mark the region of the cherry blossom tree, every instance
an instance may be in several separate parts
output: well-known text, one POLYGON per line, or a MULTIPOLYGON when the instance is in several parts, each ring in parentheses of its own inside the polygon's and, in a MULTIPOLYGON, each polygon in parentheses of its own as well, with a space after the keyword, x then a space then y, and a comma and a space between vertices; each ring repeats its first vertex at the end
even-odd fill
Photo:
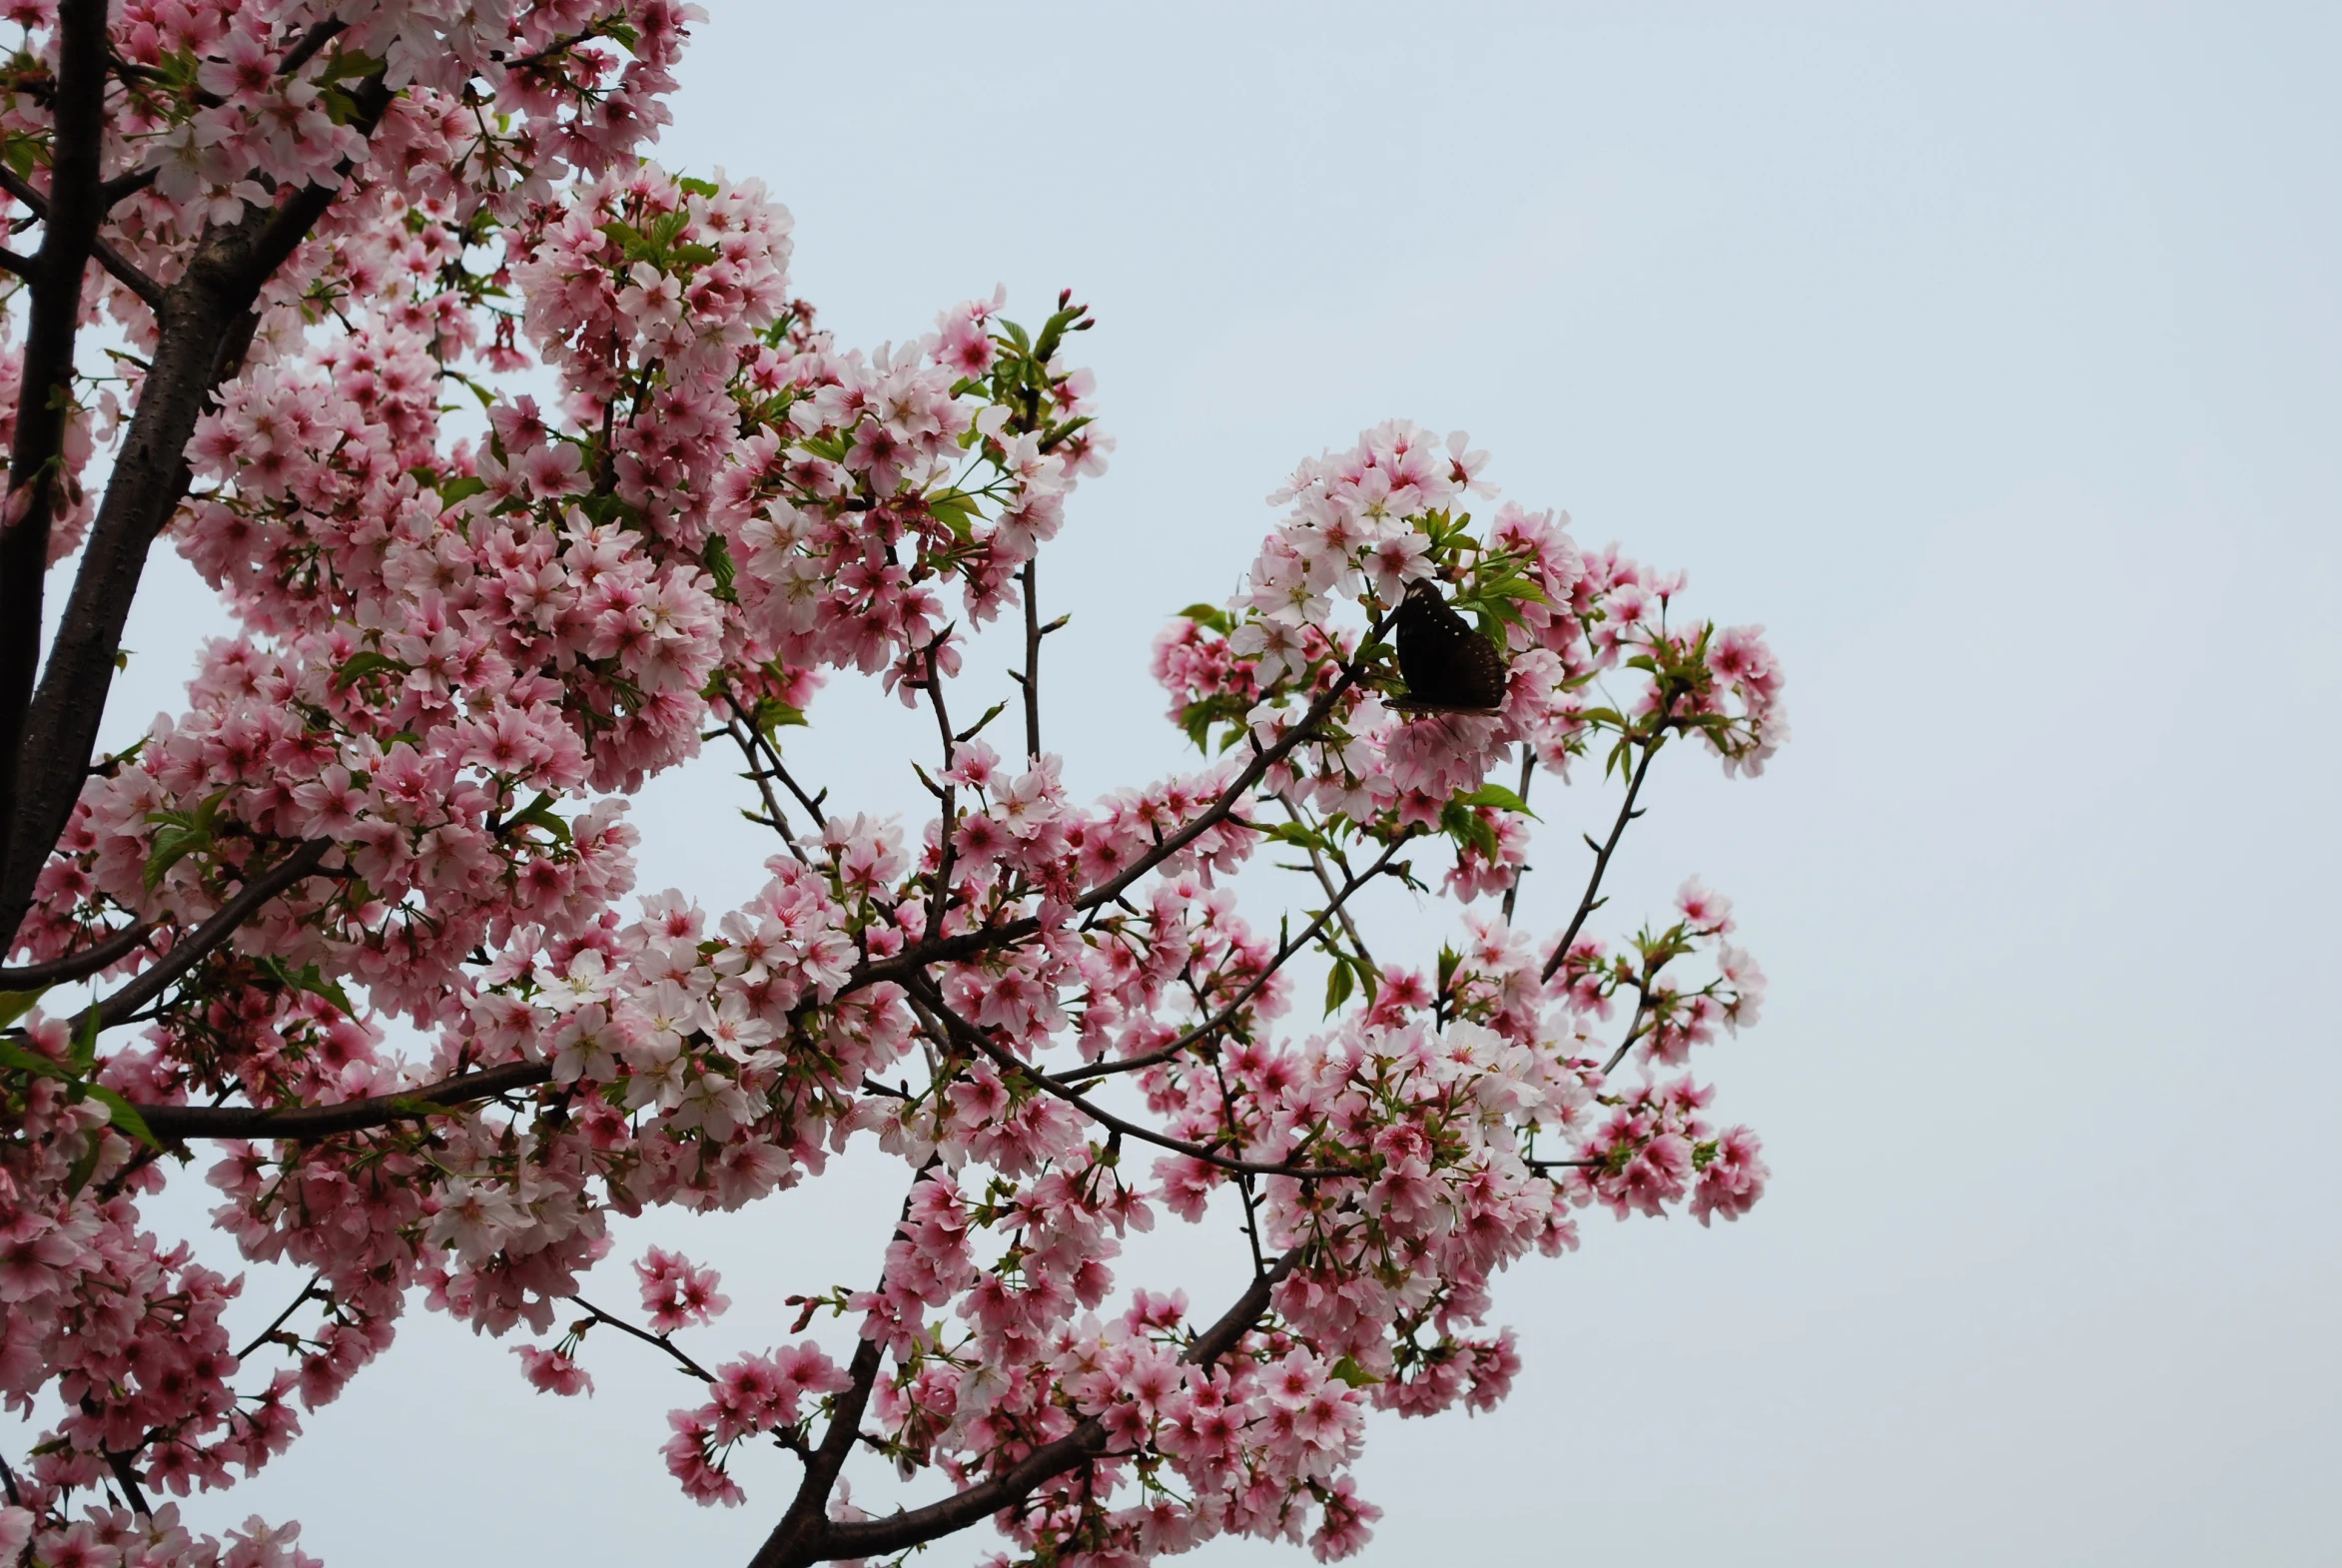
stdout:
POLYGON ((1783 738, 1779 672, 1758 631, 1688 616, 1679 577, 1574 541, 1565 515, 1499 502, 1469 442, 1393 421, 1298 465, 1238 590, 1171 618, 1153 668, 1199 759, 1190 772, 1076 801, 1045 738, 1040 553, 1111 449, 1070 350, 1093 319, 1067 295, 1018 326, 1001 294, 946 308, 926 335, 874 354, 838 348, 788 286, 791 219, 758 185, 679 177, 646 161, 694 9, 664 0, 6 0, 0 180, 8 204, 0 659, 0 1391, 23 1425, 6 1444, 0 1554, 48 1564, 306 1564, 291 1522, 196 1534, 176 1501, 259 1470, 381 1353, 413 1302, 512 1341, 518 1374, 552 1397, 586 1394, 594 1356, 668 1357, 705 1395, 666 1417, 664 1463, 692 1499, 740 1505, 742 1444, 793 1455, 759 1566, 888 1557, 988 1521, 1033 1561, 1133 1564, 1230 1532, 1352 1552, 1377 1514, 1349 1477, 1370 1409, 1419 1416, 1501 1400, 1520 1362, 1512 1332, 1489 1327, 1493 1276, 1519 1257, 1575 1248, 1578 1210, 1738 1217, 1766 1185, 1758 1139, 1714 1122, 1690 1052, 1755 1019, 1764 987, 1723 898, 1689 884, 1673 910, 1607 939, 1594 929, 1607 874, 1662 750, 1699 751, 1753 775, 1783 738), (640 1309, 582 1295, 617 1215, 737 1208, 809 1178, 856 1142, 901 1159, 905 1197, 873 1278, 806 1282, 788 1342, 706 1366, 688 1340, 726 1301, 711 1270, 656 1246, 637 1262, 640 1309), (709 750, 770 840, 769 881, 741 908, 635 890, 627 795, 709 750), (144 568, 174 549, 217 591, 236 632, 197 649, 184 711, 107 754, 99 722, 144 568), (797 726, 854 723, 856 701, 899 702, 933 718, 921 819, 859 813, 805 776, 797 726), (1500 707, 1447 713, 1400 703, 1394 617, 1412 582, 1429 581, 1507 655, 1500 707), (1513 928, 1537 779, 1604 796, 1574 916, 1556 932, 1513 928), (1222 1227, 1250 1274, 1229 1300, 1117 1278, 1123 1237, 1162 1218, 1222 1227), (248 1343, 269 1308, 141 1217, 141 1200, 200 1177, 229 1245, 310 1280, 248 1343), (1369 929, 1358 895, 1380 883, 1451 902, 1444 939, 1369 929), (890 1466, 927 1501, 875 1515, 849 1503, 849 1462, 890 1466), (963 654, 979 634, 1021 645, 1014 688, 969 694, 963 654))

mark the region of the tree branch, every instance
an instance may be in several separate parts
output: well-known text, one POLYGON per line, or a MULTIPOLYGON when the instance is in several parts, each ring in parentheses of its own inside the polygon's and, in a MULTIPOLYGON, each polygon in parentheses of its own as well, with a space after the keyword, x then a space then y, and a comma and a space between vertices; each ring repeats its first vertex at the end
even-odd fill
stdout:
POLYGON ((1037 560, 1029 557, 1021 572, 1025 617, 1025 669, 1017 675, 1023 690, 1028 758, 1036 761, 1041 754, 1041 715, 1039 689, 1039 662, 1044 631, 1040 624, 1037 599, 1037 560))
POLYGON ((1628 824, 1637 814, 1635 803, 1656 753, 1664 743, 1666 707, 1663 703, 1632 777, 1622 807, 1606 842, 1597 849, 1597 859, 1580 904, 1553 953, 1541 972, 1541 980, 1550 981, 1560 968, 1583 925, 1600 901, 1599 890, 1610 861, 1628 824))
POLYGON ((239 1363, 247 1359, 272 1340, 285 1323, 306 1303, 314 1297, 330 1296, 330 1292, 321 1291, 319 1287, 323 1274, 314 1272, 312 1278, 268 1326, 235 1355, 239 1363))
POLYGON ((249 878, 241 889, 193 933, 175 944, 157 963, 137 975, 117 993, 94 1005, 100 1030, 119 1026, 161 995, 170 984, 227 941, 239 927, 264 904, 315 872, 333 846, 328 840, 310 840, 265 873, 249 878))
POLYGON ((518 1062, 452 1076, 422 1088, 339 1104, 277 1108, 144 1105, 134 1107, 158 1138, 180 1140, 199 1138, 303 1141, 460 1112, 469 1104, 549 1082, 550 1064, 518 1062))
POLYGON ((593 1321, 608 1324, 633 1337, 664 1351, 678 1363, 678 1369, 705 1382, 716 1382, 715 1376, 671 1341, 669 1337, 651 1332, 605 1311, 575 1293, 564 1297, 588 1313, 593 1321))
POLYGON ((279 66, 279 75, 289 77, 295 74, 346 28, 347 24, 338 19, 330 18, 314 24, 285 56, 279 66))
MULTIPOLYGON (((102 211, 95 199, 103 141, 107 0, 62 0, 57 17, 59 57, 51 165, 53 198, 43 210, 43 244, 30 265, 31 294, 4 507, 0 505, 0 832, 13 828, 24 793, 22 775, 33 752, 27 745, 37 675, 51 527, 62 476, 63 448, 85 272, 102 211)), ((0 931, 0 955, 8 951, 23 915, 19 909, 0 931)), ((14 881, 13 845, 0 841, 0 865, 14 881)), ((77 783, 86 749, 70 763, 77 783)))
MULTIPOLYGON (((1372 972, 1379 978, 1379 965, 1373 960, 1353 919, 1346 910, 1340 913, 1340 923, 1354 950, 1372 972)), ((1314 845, 1304 845, 1311 869, 1316 879, 1329 898, 1333 898, 1336 890, 1325 864, 1325 858, 1314 845)), ((1280 792, 1276 799, 1296 826, 1307 826, 1302 813, 1287 795, 1280 792)), ((1343 859, 1345 874, 1347 870, 1346 855, 1343 859)))
MULTIPOLYGON (((950 1497, 917 1509, 886 1517, 856 1521, 832 1521, 794 1552, 777 1531, 753 1560, 750 1568, 805 1568, 824 1560, 875 1557, 903 1551, 965 1528, 1021 1502, 1042 1484, 1105 1453, 1110 1438, 1102 1421, 1092 1415, 1066 1435, 1037 1448, 1010 1466, 950 1497)), ((1298 1247, 1279 1256, 1181 1357, 1187 1364, 1207 1369, 1256 1326, 1274 1286, 1299 1262, 1301 1251, 1298 1247)))
MULTIPOLYGON (((46 559, 46 510, 35 550, 23 528, 9 528, 0 547, 0 953, 9 950, 30 906, 33 885, 79 795, 111 683, 120 636, 139 586, 148 549, 168 522, 189 482, 186 446, 214 389, 236 369, 256 323, 259 291, 348 185, 352 166, 345 160, 339 186, 305 185, 272 210, 249 208, 237 222, 209 228, 157 308, 158 345, 88 540, 65 613, 28 712, 23 701, 39 663, 40 578, 46 559)), ((75 221, 94 237, 99 198, 94 148, 103 101, 94 110, 91 157, 85 170, 57 163, 42 254, 67 231, 68 208, 90 211, 75 221)), ((369 137, 392 98, 379 74, 357 87, 355 129, 369 137)), ((68 0, 66 28, 85 12, 95 18, 89 69, 103 89, 104 0, 68 0)), ((34 364, 29 338, 17 446, 21 457, 36 408, 34 364)), ((66 337, 62 372, 69 378, 71 339, 66 337)), ((10 479, 21 485, 29 473, 19 464, 10 479)), ((60 105, 60 154, 67 144, 60 105)))
POLYGON ((1380 874, 1411 835, 1395 839, 1365 873, 1354 875, 1298 935, 1283 943, 1268 964, 1219 1012, 1167 1045, 1139 1056, 1096 1064, 1053 1076, 1054 1083, 1074 1085, 1090 1079, 1143 1069, 1173 1058, 1230 1023, 1241 1008, 1295 954, 1308 944, 1356 890, 1380 874))
MULTIPOLYGON (((1523 752, 1521 771, 1516 793, 1525 807, 1536 768, 1536 753, 1531 743, 1525 738, 1520 742, 1523 752)), ((1501 906, 1501 914, 1508 926, 1512 924, 1520 883, 1528 868, 1525 864, 1516 871, 1507 888, 1501 906)))
MULTIPOLYGON (((1344 666, 1342 674, 1276 743, 1255 752, 1250 762, 1203 813, 1160 843, 1119 875, 1079 895, 1074 909, 1085 911, 1113 901, 1137 881, 1227 818, 1256 782, 1313 734, 1316 726, 1364 673, 1362 662, 1344 666)), ((842 996, 883 981, 902 982, 936 963, 961 961, 1033 936, 1042 929, 1038 920, 1028 917, 975 931, 913 944, 891 958, 859 964, 838 993, 842 996)), ((1379 638, 1394 617, 1386 614, 1373 624, 1361 648, 1379 638)))
MULTIPOLYGON (((93 228, 90 251, 107 271, 155 310, 160 311, 165 295, 164 287, 123 256, 93 228)), ((12 196, 46 223, 49 215, 49 202, 33 186, 0 164, 0 189, 12 196)), ((26 261, 21 276, 31 277, 34 263, 26 261)), ((12 265, 8 270, 20 271, 12 265)))
POLYGON ((154 928, 151 922, 142 921, 109 936, 91 947, 50 960, 13 969, 0 969, 0 990, 15 991, 34 990, 75 981, 101 972, 132 953, 148 940, 154 928))
POLYGON ((940 1015, 950 1034, 1006 1070, 1069 1104, 1099 1124, 1124 1135, 1235 1174, 1281 1176, 1303 1179, 1354 1176, 1361 1173, 1349 1167, 1304 1167, 1283 1163, 1255 1162, 1219 1155, 1207 1146, 1171 1136, 1108 1111, 1016 1057, 951 1008, 933 983, 922 977, 911 986, 915 1003, 940 1015))

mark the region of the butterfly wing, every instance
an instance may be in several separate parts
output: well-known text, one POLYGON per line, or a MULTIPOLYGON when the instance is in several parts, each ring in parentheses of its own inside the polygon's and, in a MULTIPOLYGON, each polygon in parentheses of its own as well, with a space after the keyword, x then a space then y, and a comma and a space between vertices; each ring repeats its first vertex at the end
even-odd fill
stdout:
POLYGON ((1506 681, 1506 662, 1493 644, 1433 593, 1411 594, 1400 609, 1395 628, 1398 663, 1409 690, 1404 697, 1391 699, 1391 705, 1402 710, 1488 712, 1502 705, 1506 681))

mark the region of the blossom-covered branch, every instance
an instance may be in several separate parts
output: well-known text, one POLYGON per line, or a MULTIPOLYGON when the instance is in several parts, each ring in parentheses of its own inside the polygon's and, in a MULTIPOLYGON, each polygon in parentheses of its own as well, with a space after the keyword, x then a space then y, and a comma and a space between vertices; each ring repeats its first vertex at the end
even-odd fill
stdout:
POLYGON ((1758 773, 1784 738, 1778 672, 1759 630, 1690 616, 1681 577, 1576 542, 1567 516, 1495 500, 1487 454, 1399 419, 1300 464, 1235 590, 1174 617, 1154 656, 1193 765, 1080 800, 1045 740, 1039 558, 1113 450, 1075 348, 1097 320, 1069 291, 1021 321, 998 290, 873 353, 840 346, 789 286, 793 220, 757 183, 677 175, 645 160, 694 11, 671 0, 540 0, 487 10, 264 0, 41 2, 10 11, 3 194, 40 243, 0 264, 8 504, 0 530, 0 1390, 26 1423, 0 1511, 0 1556, 197 1568, 300 1568, 294 1525, 199 1534, 179 1506, 265 1466, 426 1306, 513 1341, 522 1376, 549 1397, 589 1396, 600 1326, 659 1349, 693 1391, 646 1445, 697 1503, 771 1502, 744 1456, 795 1467, 761 1564, 890 1555, 992 1519, 1023 1555, 1128 1565, 1231 1533, 1354 1551, 1377 1516, 1350 1478, 1372 1409, 1419 1416, 1503 1398, 1521 1350, 1490 1318, 1505 1267, 1579 1244, 1578 1211, 1738 1217, 1767 1183, 1757 1136, 1715 1121, 1693 1055, 1757 1019, 1765 986, 1725 900, 1696 883, 1632 933, 1594 927, 1658 753, 1698 739, 1729 773, 1758 773), (759 1202, 859 1146, 902 1160, 911 1183, 875 1286, 803 1279, 787 1339, 719 1363, 674 1337, 726 1308, 715 1269, 660 1245, 633 1262, 642 1316, 600 1308, 618 1223, 759 1202), (743 761, 742 812, 773 833, 762 887, 729 909, 637 886, 628 798, 714 740, 743 761), (109 755, 97 743, 122 631, 156 550, 176 550, 219 598, 234 630, 195 650, 185 704, 109 755), (930 711, 917 811, 846 811, 807 773, 795 733, 888 700, 930 711), (311 1281, 258 1334, 228 1332, 239 1287, 146 1217, 197 1146, 228 1242, 311 1281), (1571 771, 1597 757, 1626 791, 1571 918, 1533 931, 1520 880, 1536 818, 1571 819, 1571 771), (1501 701, 1446 704, 1408 688, 1399 607, 1421 583, 1456 615, 1501 701), (1252 1282, 1213 1317, 1124 1251, 1163 1218, 1211 1227, 1252 1282), (881 1520, 847 1502, 856 1466, 878 1459, 951 1494, 881 1520), (50 569, 73 578, 47 649, 37 632, 50 569), (1021 667, 991 682, 966 655, 989 636, 1021 667))

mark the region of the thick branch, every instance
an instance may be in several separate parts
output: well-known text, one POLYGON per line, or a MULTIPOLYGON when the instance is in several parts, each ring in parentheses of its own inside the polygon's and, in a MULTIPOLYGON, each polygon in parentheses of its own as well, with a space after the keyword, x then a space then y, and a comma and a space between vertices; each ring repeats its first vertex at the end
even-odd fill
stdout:
MULTIPOLYGON (((12 729, 5 706, 28 688, 38 659, 39 591, 37 570, 28 591, 29 614, 17 613, 17 567, 0 561, 0 953, 9 950, 29 908, 33 883, 62 831, 81 787, 112 679, 119 642, 152 543, 169 521, 189 481, 186 445, 214 388, 235 372, 255 322, 259 292, 348 185, 347 166, 340 186, 306 185, 272 209, 250 208, 236 223, 211 226, 159 304, 157 349, 88 540, 68 605, 29 710, 12 729)), ((94 234, 97 187, 95 163, 76 177, 57 169, 44 248, 65 231, 67 207, 91 206, 87 227, 94 234)), ((358 88, 356 130, 369 136, 392 97, 379 76, 358 88)), ((92 71, 102 76, 104 7, 95 0, 76 0, 96 12, 98 32, 92 71)), ((32 363, 28 357, 23 413, 34 410, 32 363)), ((45 563, 46 524, 32 561, 45 563)), ((24 449, 26 419, 19 417, 19 452, 24 449)), ((28 476, 20 466, 10 477, 21 484, 28 476)), ((19 548, 12 528, 7 549, 19 548)))
POLYGON ((276 1109, 244 1107, 138 1106, 137 1110, 159 1139, 202 1138, 305 1141, 436 1116, 457 1114, 471 1104, 549 1081, 550 1064, 521 1062, 454 1076, 415 1090, 333 1105, 276 1109))
POLYGON ((264 904, 315 872, 333 846, 323 839, 309 841, 267 871, 249 879, 241 889, 194 932, 179 941, 157 963, 137 975, 119 991, 95 1006, 100 1029, 115 1027, 130 1019, 206 956, 220 947, 264 904))
MULTIPOLYGON (((0 505, 0 832, 13 827, 26 791, 22 775, 31 756, 27 743, 37 670, 51 527, 62 484, 62 450, 70 399, 84 276, 102 212, 96 200, 103 137, 107 8, 105 0, 63 0, 58 13, 59 59, 52 154, 52 197, 44 214, 42 247, 29 266, 31 294, 4 507, 0 505)), ((13 845, 0 840, 0 862, 15 880, 13 845)), ((0 938, 12 938, 23 912, 12 908, 0 938)), ((70 763, 77 784, 86 749, 70 763)), ((29 890, 31 869, 21 878, 29 890)))
POLYGON ((73 982, 99 973, 138 950, 147 941, 154 927, 143 921, 115 933, 91 947, 44 962, 13 969, 0 969, 0 991, 27 991, 73 982))
MULTIPOLYGON (((876 1557, 902 1551, 956 1532, 1023 1501, 1042 1484, 1105 1453, 1110 1437, 1098 1417, 1089 1417, 1067 1435, 1039 1447, 1004 1470, 946 1499, 893 1516, 859 1521, 832 1521, 801 1552, 775 1553, 779 1533, 753 1561, 752 1568, 802 1568, 823 1560, 876 1557)), ((1258 1275, 1227 1312, 1189 1347, 1182 1360, 1206 1369, 1254 1328, 1267 1306, 1272 1288, 1299 1262, 1300 1250, 1286 1251, 1258 1275)))

